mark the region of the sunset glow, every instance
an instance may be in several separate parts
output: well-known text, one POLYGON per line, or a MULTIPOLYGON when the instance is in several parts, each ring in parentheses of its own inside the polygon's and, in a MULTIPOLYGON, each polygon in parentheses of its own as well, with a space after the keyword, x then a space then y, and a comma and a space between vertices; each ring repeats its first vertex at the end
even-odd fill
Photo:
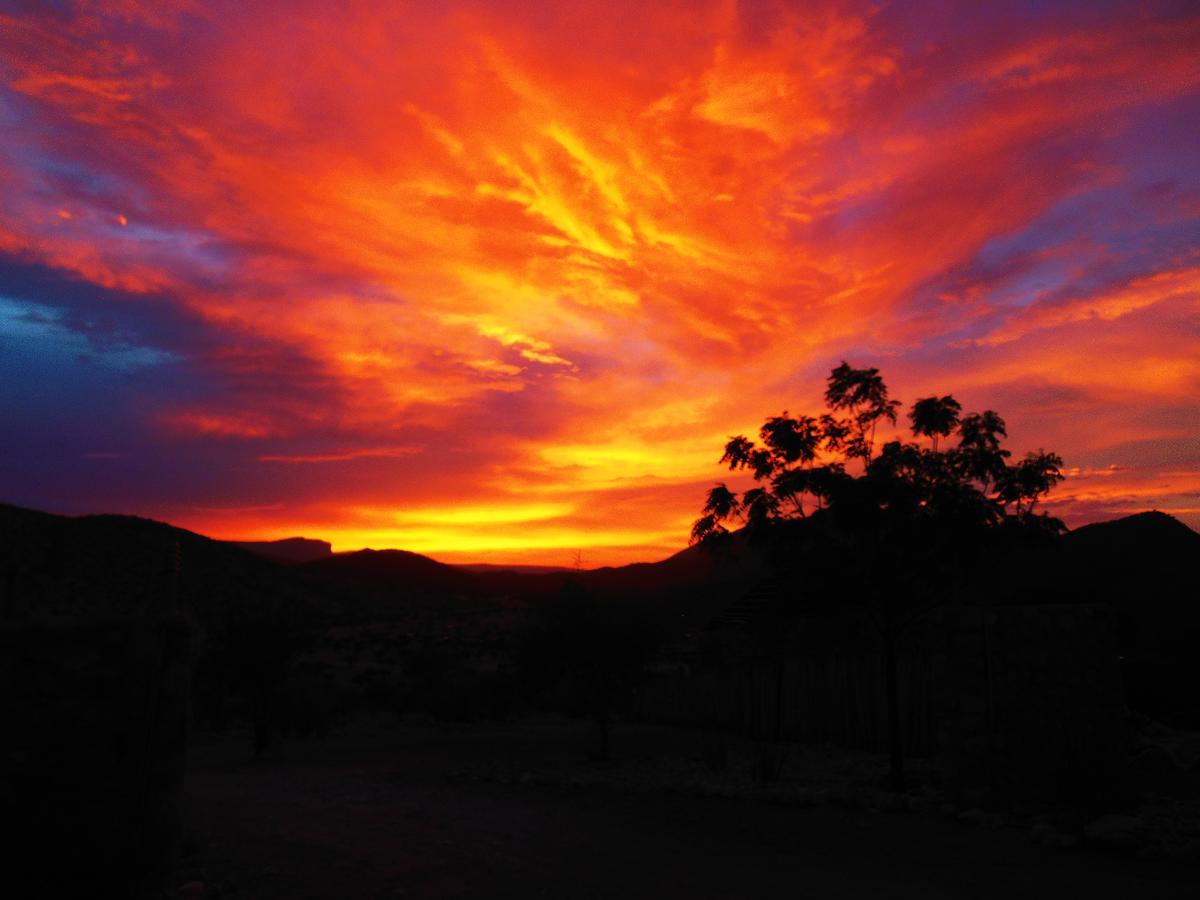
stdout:
POLYGON ((125 512, 157 518, 219 538, 268 539, 301 534, 345 548, 398 546, 449 561, 500 561, 589 566, 661 558, 684 546, 726 439, 776 413, 819 410, 825 374, 842 359, 880 368, 896 398, 953 393, 968 411, 992 407, 1006 417, 1014 453, 1045 446, 1063 455, 1069 475, 1049 506, 1071 525, 1156 507, 1200 528, 1200 16, 1190 4, 1065 4, 621 3, 245 3, 107 1, 21 5, 0 14, 0 370, 4 424, 0 500, 61 512, 125 512))

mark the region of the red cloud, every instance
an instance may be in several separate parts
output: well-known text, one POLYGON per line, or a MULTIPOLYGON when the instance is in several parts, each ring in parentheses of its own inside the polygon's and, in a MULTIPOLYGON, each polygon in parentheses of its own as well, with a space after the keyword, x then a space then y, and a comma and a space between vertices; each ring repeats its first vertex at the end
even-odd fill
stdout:
MULTIPOLYGON (((574 541, 604 544, 596 562, 637 558, 681 542, 724 437, 783 407, 816 406, 825 369, 842 356, 880 365, 905 396, 955 390, 977 406, 994 405, 1024 383, 1076 391, 1064 424, 1045 417, 1035 402, 1007 410, 1017 441, 1052 446, 1068 459, 1126 439, 1196 436, 1196 424, 1147 421, 1196 395, 1196 335, 1173 324, 1195 312, 1196 261, 1178 249, 1179 231, 1195 225, 1195 204, 1166 226, 1154 205, 1117 212, 1161 229, 1126 247, 1120 222, 1085 252, 1108 288, 1080 276, 1056 293, 1013 277, 990 281, 977 267, 994 242, 1032 230, 1026 258, 1046 265, 1048 247, 1080 247, 1069 203, 1141 178, 1119 141, 1186 146, 1185 128, 1139 136, 1132 121, 1197 105, 1196 17, 1163 22, 1132 8, 1106 20, 1062 14, 1001 30, 963 17, 927 39, 913 23, 836 4, 803 16, 781 12, 740 19, 730 4, 532 5, 518 13, 471 3, 425 5, 400 13, 385 3, 336 14, 315 3, 249 7, 101 5, 63 16, 33 13, 0 19, 5 98, 22 116, 0 141, 0 249, 160 303, 177 303, 214 335, 191 359, 213 379, 204 406, 159 417, 174 439, 245 441, 256 464, 324 460, 322 471, 371 465, 377 478, 278 483, 279 501, 252 529, 385 537, 350 511, 420 501, 421 506, 592 498, 554 525, 574 541), (934 299, 926 288, 955 273, 955 303, 934 299), (612 506, 606 499, 636 489, 651 500, 612 506)), ((492 525, 484 536, 432 521, 420 540, 427 550, 538 556, 538 545, 492 525)), ((246 519, 166 509, 184 524, 246 535, 246 519)), ((538 531, 551 562, 562 540, 538 531)))

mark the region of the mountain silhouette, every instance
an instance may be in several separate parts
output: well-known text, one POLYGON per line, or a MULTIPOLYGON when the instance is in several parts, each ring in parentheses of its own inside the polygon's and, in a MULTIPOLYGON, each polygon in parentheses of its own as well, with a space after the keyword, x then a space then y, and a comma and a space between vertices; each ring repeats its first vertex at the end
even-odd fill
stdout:
POLYGON ((220 603, 252 602, 260 594, 296 588, 298 583, 275 564, 243 549, 153 520, 123 515, 59 516, 0 503, 0 583, 6 616, 40 619, 101 617, 152 613, 165 609, 175 600, 200 612, 220 603))
POLYGON ((1112 603, 1125 618, 1137 625, 1141 641, 1170 642, 1181 636, 1180 631, 1200 629, 1200 605, 1196 599, 1197 564, 1200 560, 1200 535, 1178 520, 1162 512, 1146 512, 1112 521, 1087 525, 1067 534, 1063 541, 1066 557, 1066 569, 1077 574, 1081 589, 1095 600, 1112 603))
POLYGON ((491 605, 491 598, 476 584, 470 573, 409 551, 364 549, 359 551, 336 554, 295 567, 294 571, 355 619, 387 616, 420 608, 431 610, 491 605))
MULTIPOLYGON (((325 542, 303 539, 274 542, 226 543, 148 519, 121 515, 61 516, 0 504, 0 599, 5 615, 93 615, 151 609, 169 602, 172 589, 205 619, 217 607, 258 602, 263 595, 297 597, 325 604, 335 616, 344 602, 359 606, 364 595, 374 599, 370 605, 519 606, 576 583, 598 594, 651 598, 674 594, 678 602, 696 605, 728 603, 747 572, 762 568, 752 549, 735 534, 729 554, 720 558, 693 546, 657 562, 585 570, 451 565, 404 550, 369 550, 324 555, 325 542), (293 559, 319 552, 321 557, 287 566, 271 560, 293 559)), ((1122 644, 1127 650, 1175 646, 1200 627, 1200 604, 1195 603, 1195 561, 1200 558, 1200 535, 1166 513, 1150 512, 1076 528, 1049 549, 1017 550, 1002 563, 1025 573, 1016 591, 1005 581, 982 572, 979 584, 994 583, 1009 601, 1112 602, 1126 624, 1122 644)))
POLYGON ((365 550, 337 554, 296 567, 297 572, 353 604, 369 603, 377 609, 425 604, 436 607, 494 606, 509 607, 521 606, 563 590, 568 583, 575 583, 599 595, 645 597, 694 589, 711 582, 719 567, 712 557, 693 547, 658 562, 583 570, 547 567, 448 565, 419 554, 398 550, 365 550))
POLYGON ((327 558, 332 555, 332 546, 328 541, 314 540, 301 537, 294 537, 272 541, 231 541, 227 543, 279 563, 288 564, 299 564, 327 558))
POLYGON ((1158 511, 1148 511, 1109 521, 1084 525, 1068 533, 1067 540, 1080 549, 1096 555, 1129 555, 1131 551, 1143 558, 1152 557, 1170 564, 1200 551, 1200 534, 1169 514, 1158 511))
POLYGON ((272 603, 315 603, 333 620, 425 606, 432 608, 519 606, 561 590, 568 581, 581 581, 598 593, 649 596, 666 591, 686 591, 707 582, 715 569, 713 561, 693 547, 659 562, 581 571, 558 569, 543 571, 501 567, 472 568, 445 564, 419 554, 398 550, 371 550, 325 555, 307 562, 283 564, 278 560, 329 546, 321 541, 222 542, 154 520, 124 515, 62 516, 0 503, 0 616, 27 619, 98 619, 143 614, 165 609, 173 602, 192 610, 205 630, 220 629, 230 610, 272 603))

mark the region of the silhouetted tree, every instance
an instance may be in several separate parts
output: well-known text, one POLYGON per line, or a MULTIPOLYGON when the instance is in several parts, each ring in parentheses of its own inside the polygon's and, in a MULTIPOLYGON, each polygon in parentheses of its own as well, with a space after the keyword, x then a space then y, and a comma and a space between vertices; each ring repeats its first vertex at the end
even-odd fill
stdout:
POLYGON ((1007 437, 1006 423, 994 410, 986 410, 982 413, 971 414, 962 418, 958 426, 959 444, 955 454, 955 464, 963 477, 978 484, 979 488, 986 493, 1005 475, 1010 452, 1001 447, 1002 440, 1007 437))
POLYGON ((889 399, 887 388, 877 368, 855 369, 844 361, 828 376, 825 401, 833 412, 844 411, 849 415, 844 427, 845 452, 848 457, 863 459, 864 467, 869 468, 878 424, 883 418, 894 424, 900 403, 889 399))
POLYGON ((891 398, 877 368, 856 369, 844 361, 830 372, 824 397, 830 411, 818 417, 781 415, 768 418, 760 430, 760 444, 740 435, 729 438, 720 461, 732 471, 747 471, 758 484, 739 495, 723 483, 711 488, 691 540, 709 545, 729 538, 728 524, 741 523, 752 538, 762 538, 784 549, 795 545, 799 535, 820 549, 805 581, 816 584, 823 566, 831 589, 847 596, 874 622, 885 652, 892 787, 903 787, 896 644, 900 633, 945 596, 961 558, 981 542, 986 531, 1002 524, 1057 531, 1063 526, 1054 518, 1032 515, 1033 505, 1062 479, 1061 457, 1044 451, 1029 454, 1014 467, 1001 443, 1007 435, 1004 421, 992 410, 960 417, 961 405, 950 395, 920 398, 908 412, 913 434, 931 438, 931 449, 901 440, 889 440, 875 453, 878 423, 895 423, 900 402, 891 398), (938 439, 957 434, 957 446, 940 452, 938 439), (855 477, 846 472, 848 462, 861 459, 864 470, 855 477), (818 516, 806 513, 805 497, 813 498, 818 516))
POLYGON ((909 415, 913 433, 930 437, 933 451, 938 452, 938 438, 951 435, 959 423, 961 405, 951 396, 947 395, 939 398, 935 396, 919 399, 914 403, 909 415))
POLYGON ((1034 504, 1064 478, 1061 468, 1063 461, 1059 455, 1040 450, 1028 453, 1017 465, 1008 467, 1000 477, 997 489, 1001 502, 1014 504, 1017 516, 1032 517, 1034 504))

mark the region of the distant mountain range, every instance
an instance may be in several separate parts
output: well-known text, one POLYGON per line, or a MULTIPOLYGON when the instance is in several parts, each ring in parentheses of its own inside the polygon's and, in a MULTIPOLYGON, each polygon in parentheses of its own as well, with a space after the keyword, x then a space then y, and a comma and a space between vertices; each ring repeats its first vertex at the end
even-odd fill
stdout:
POLYGON ((175 608, 191 609, 205 632, 217 631, 246 611, 284 604, 295 606, 319 600, 298 573, 245 550, 152 520, 120 515, 58 516, 0 503, 0 619, 41 621, 98 619, 160 613, 175 608))
POLYGON ((335 554, 292 567, 294 571, 329 590, 346 597, 350 603, 372 602, 377 605, 402 597, 458 607, 486 605, 516 607, 562 590, 570 582, 600 594, 650 597, 698 590, 721 580, 720 566, 713 558, 696 548, 690 548, 658 562, 584 570, 549 567, 445 564, 424 556, 401 550, 364 550, 335 554))
POLYGON ((301 536, 273 541, 231 541, 227 543, 282 564, 299 564, 326 558, 332 555, 332 546, 328 541, 308 539, 301 536))
POLYGON ((368 550, 333 554, 327 542, 302 538, 268 542, 221 542, 150 519, 116 515, 60 516, 0 503, 0 618, 86 618, 154 611, 176 603, 194 609, 200 619, 220 625, 218 610, 298 598, 324 606, 334 616, 362 617, 415 608, 514 607, 562 589, 568 581, 576 581, 597 592, 649 596, 697 590, 712 581, 718 565, 694 547, 659 562, 579 571, 546 567, 478 565, 454 566, 403 550, 368 550))
MULTIPOLYGON (((223 543, 155 521, 127 516, 60 516, 0 504, 0 616, 69 614, 150 609, 175 600, 208 610, 257 603, 263 598, 299 597, 330 609, 334 615, 366 616, 413 608, 515 607, 555 593, 571 581, 597 594, 652 598, 699 610, 727 603, 754 582, 763 565, 743 542, 731 558, 717 559, 694 546, 658 562, 586 570, 494 565, 454 566, 403 550, 368 550, 332 554, 328 542, 299 538, 273 542, 223 543)), ((1200 572, 1200 535, 1167 514, 1150 512, 1075 529, 1046 551, 1025 552, 999 562, 995 575, 980 573, 980 589, 999 602, 1112 602, 1123 616, 1125 645, 1166 645, 1197 639, 1200 629, 1197 577, 1200 572)))
MULTIPOLYGON (((488 583, 488 576, 537 575, 592 577, 589 573, 618 571, 638 567, 656 566, 662 563, 638 563, 620 567, 588 570, 562 566, 480 563, 446 564, 409 551, 367 549, 334 554, 330 542, 299 537, 272 541, 231 541, 227 543, 285 565, 297 565, 335 559, 348 561, 328 564, 334 570, 365 573, 369 571, 379 575, 386 573, 402 576, 431 577, 441 582, 446 574, 438 566, 485 576, 482 583, 488 583), (435 564, 430 566, 420 560, 435 564)), ((699 555, 684 549, 686 559, 699 555)), ((678 564, 672 569, 679 571, 678 564)))

